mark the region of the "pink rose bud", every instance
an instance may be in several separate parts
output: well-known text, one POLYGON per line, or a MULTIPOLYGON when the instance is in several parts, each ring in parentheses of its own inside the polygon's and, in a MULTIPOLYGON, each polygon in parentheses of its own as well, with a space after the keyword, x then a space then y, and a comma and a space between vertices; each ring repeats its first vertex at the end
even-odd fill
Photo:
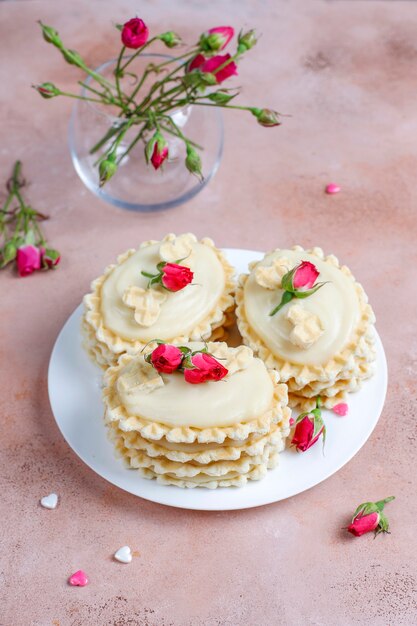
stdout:
POLYGON ((46 83, 42 83, 41 85, 34 86, 34 87, 43 98, 48 99, 58 96, 61 92, 60 91, 54 84, 47 82, 46 83))
POLYGON ((276 126, 281 125, 279 118, 279 113, 270 109, 265 108, 263 109, 252 107, 250 110, 255 117, 256 117, 259 124, 265 127, 272 127, 276 126))
POLYGON ((122 30, 121 36, 122 42, 125 47, 132 49, 137 49, 143 46, 147 42, 149 35, 149 31, 145 23, 141 19, 137 18, 133 18, 124 24, 122 30))
POLYGON ((350 533, 358 537, 368 532, 375 530, 379 524, 380 520, 380 512, 375 512, 364 516, 359 515, 354 518, 352 522, 347 528, 350 533))
POLYGON ((232 61, 228 62, 231 58, 230 54, 223 55, 219 55, 206 59, 202 54, 198 54, 190 63, 187 71, 190 72, 196 69, 203 73, 213 74, 215 77, 215 82, 219 84, 228 78, 234 75, 237 75, 237 65, 232 61), (217 69, 223 66, 221 69, 217 69))
POLYGON ((41 249, 42 259, 42 266, 46 269, 53 269, 59 264, 60 260, 60 254, 57 250, 49 248, 41 249))
POLYGON ((206 52, 212 52, 219 51, 225 48, 234 35, 234 29, 229 26, 223 26, 219 27, 215 27, 210 29, 206 32, 201 35, 199 43, 200 48, 206 52))
POLYGON ((225 55, 218 55, 210 58, 205 61, 199 68, 201 72, 205 72, 212 73, 215 75, 217 83, 221 83, 232 76, 238 74, 237 69, 237 65, 233 61, 229 61, 231 58, 230 53, 225 55))
POLYGON ((389 522, 383 512, 385 504, 396 498, 392 497, 389 497, 380 501, 374 502, 367 502, 358 506, 354 514, 351 522, 347 528, 348 532, 357 537, 374 530, 376 535, 382 532, 389 533, 389 522))
POLYGON ((184 377, 187 383, 198 384, 210 381, 218 381, 225 377, 228 373, 228 370, 210 354, 200 352, 192 356, 190 360, 193 367, 193 369, 186 368, 184 371, 184 377))
POLYGON ((306 261, 302 261, 300 265, 297 267, 295 272, 293 276, 293 288, 298 289, 312 289, 319 275, 319 272, 313 263, 306 261))
POLYGON ((175 292, 182 290, 185 287, 192 282, 194 274, 188 267, 183 266, 173 263, 166 263, 162 270, 162 283, 164 287, 170 291, 175 292))
POLYGON ((317 398, 316 403, 316 408, 309 413, 303 413, 298 416, 295 423, 295 428, 291 444, 295 446, 297 450, 303 452, 307 450, 315 444, 321 435, 323 435, 323 445, 326 434, 326 429, 322 418, 320 406, 320 398, 317 398))
POLYGON ((18 272, 21 277, 27 276, 31 274, 35 271, 41 269, 41 252, 39 248, 33 245, 25 245, 18 248, 17 253, 16 260, 18 272))
POLYGON ((147 160, 151 162, 155 170, 159 169, 164 162, 168 156, 168 146, 167 142, 161 133, 157 131, 148 143, 145 149, 145 153, 147 160))
POLYGON ((284 275, 281 280, 281 287, 284 291, 281 298, 281 302, 270 312, 270 316, 274 315, 284 306, 294 298, 304 299, 314 294, 322 287, 326 284, 326 282, 316 283, 319 272, 313 263, 307 261, 303 261, 284 275))
POLYGON ((161 150, 160 151, 159 147, 157 142, 154 147, 154 150, 151 158, 151 162, 155 170, 159 169, 160 165, 161 166, 168 156, 168 147, 166 146, 161 150))
POLYGON ((190 72, 201 67, 201 65, 205 62, 205 58, 202 54, 198 54, 192 59, 187 68, 187 72, 190 72))
POLYGON ((178 369, 182 362, 184 355, 178 347, 167 344, 161 344, 151 353, 150 360, 155 369, 159 372, 169 374, 178 369))
POLYGON ((306 415, 301 421, 297 423, 291 444, 295 446, 297 450, 304 452, 316 443, 323 431, 323 426, 319 431, 315 433, 314 422, 314 416, 306 415))

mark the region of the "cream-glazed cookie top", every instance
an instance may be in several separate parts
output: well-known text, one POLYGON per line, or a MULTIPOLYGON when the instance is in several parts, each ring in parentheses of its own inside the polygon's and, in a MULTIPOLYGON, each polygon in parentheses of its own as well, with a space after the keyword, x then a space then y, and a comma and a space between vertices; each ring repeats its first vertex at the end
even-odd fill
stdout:
POLYGON ((269 254, 253 268, 244 286, 244 304, 247 321, 270 351, 288 362, 309 365, 322 365, 338 353, 347 343, 360 320, 361 310, 354 280, 336 265, 301 250, 284 250, 275 251, 269 254), (283 274, 300 264, 303 261, 311 261, 320 273, 318 281, 327 283, 313 294, 303 299, 293 299, 274 315, 270 317, 270 312, 280 303, 283 292, 278 286, 283 274))
POLYGON ((101 310, 104 326, 121 338, 145 343, 155 338, 168 339, 188 334, 201 322, 206 318, 215 307, 224 290, 226 281, 224 268, 211 240, 198 241, 193 234, 176 236, 170 235, 162 241, 144 245, 112 270, 104 281, 101 292, 101 310), (190 268, 194 274, 192 283, 179 291, 171 292, 157 288, 147 289, 148 279, 142 275, 141 271, 155 274, 157 264, 162 261, 174 262, 185 257, 180 263, 190 268))
MULTIPOLYGON (((119 399, 129 415, 136 416, 173 427, 181 427, 185 426, 199 428, 224 427, 246 422, 261 416, 272 408, 274 391, 273 379, 261 360, 254 357, 252 352, 248 347, 230 348, 224 343, 208 343, 208 350, 230 371, 224 379, 197 384, 191 384, 185 381, 183 373, 176 371, 171 374, 160 374, 140 355, 134 358, 118 372, 116 384, 119 399)), ((202 348, 204 344, 187 343, 193 350, 202 348)))

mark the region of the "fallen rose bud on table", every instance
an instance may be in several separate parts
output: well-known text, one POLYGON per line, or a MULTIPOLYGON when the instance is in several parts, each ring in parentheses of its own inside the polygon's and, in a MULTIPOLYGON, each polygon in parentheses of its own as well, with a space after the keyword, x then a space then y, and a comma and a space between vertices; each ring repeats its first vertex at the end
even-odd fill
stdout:
POLYGON ((357 507, 353 516, 351 522, 347 528, 348 532, 357 537, 369 532, 374 531, 376 536, 380 533, 389 533, 389 522, 383 511, 385 504, 395 499, 395 497, 391 496, 380 501, 363 503, 357 507))
POLYGON ((26 276, 41 268, 41 264, 42 254, 40 249, 33 245, 24 245, 17 249, 16 259, 17 269, 20 276, 26 276))
POLYGON ((56 250, 49 247, 39 225, 39 221, 47 220, 47 216, 35 210, 24 201, 21 189, 26 185, 21 176, 21 164, 18 160, 14 166, 12 175, 6 184, 8 195, 4 204, 0 211, 0 235, 2 239, 0 250, 0 268, 4 268, 15 261, 19 276, 24 277, 29 275, 38 270, 54 269, 60 263, 60 253, 56 250), (12 207, 13 201, 17 201, 17 207, 12 207))

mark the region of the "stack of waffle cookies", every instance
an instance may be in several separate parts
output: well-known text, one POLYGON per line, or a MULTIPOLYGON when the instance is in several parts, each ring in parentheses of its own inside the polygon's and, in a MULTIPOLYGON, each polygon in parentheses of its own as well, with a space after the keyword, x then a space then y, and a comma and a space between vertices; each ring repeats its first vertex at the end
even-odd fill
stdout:
POLYGON ((288 385, 290 406, 309 412, 315 407, 317 395, 321 398, 322 406, 330 408, 346 399, 346 394, 358 390, 364 380, 373 375, 375 358, 374 337, 374 314, 363 289, 346 266, 341 266, 334 255, 325 256, 320 247, 305 251, 301 246, 295 246, 290 250, 276 250, 266 255, 263 260, 250 265, 250 274, 241 275, 236 295, 238 326, 243 339, 266 364, 279 372, 280 380, 288 385), (283 294, 280 282, 284 274, 303 261, 309 261, 320 271, 320 278, 325 284, 317 292, 305 299, 293 299, 275 315, 270 316, 283 294))
POLYGON ((161 375, 142 355, 121 355, 118 364, 106 370, 104 394, 106 425, 117 452, 129 467, 135 469, 145 478, 156 479, 160 484, 191 488, 199 486, 209 488, 244 485, 249 480, 260 480, 269 469, 277 466, 279 453, 284 449, 289 430, 290 410, 288 406, 287 385, 279 383, 279 375, 274 370, 268 370, 262 361, 254 356, 252 350, 244 346, 232 348, 221 342, 205 344, 187 343, 193 349, 204 348, 228 369, 228 374, 223 380, 195 385, 186 382, 181 372, 161 375))

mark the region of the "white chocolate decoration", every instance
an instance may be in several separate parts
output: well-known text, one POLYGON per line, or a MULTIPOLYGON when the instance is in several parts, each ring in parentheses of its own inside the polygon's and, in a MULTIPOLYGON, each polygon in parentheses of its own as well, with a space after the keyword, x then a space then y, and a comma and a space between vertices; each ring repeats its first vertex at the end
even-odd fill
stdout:
POLYGON ((292 268, 289 259, 280 257, 273 259, 271 264, 268 266, 261 265, 257 266, 254 273, 256 281, 262 287, 269 289, 276 289, 280 287, 282 278, 292 268))
MULTIPOLYGON (((162 374, 163 386, 154 388, 152 393, 145 392, 138 387, 129 389, 127 393, 119 381, 124 378, 125 367, 122 369, 117 384, 119 400, 131 416, 139 416, 146 420, 154 421, 174 427, 187 426, 199 428, 214 427, 223 427, 257 418, 272 408, 274 385, 266 367, 260 359, 252 357, 246 368, 238 371, 220 381, 212 381, 200 384, 191 384, 186 382, 182 373, 162 374)), ((143 357, 138 357, 126 367, 137 361, 143 361, 143 357)))
POLYGON ((110 273, 104 281, 101 293, 101 307, 104 326, 123 339, 140 341, 146 343, 155 338, 164 340, 189 333, 212 312, 223 293, 226 279, 223 266, 212 247, 198 242, 192 244, 193 252, 192 270, 195 274, 192 283, 176 293, 166 292, 167 297, 160 311, 158 319, 149 327, 141 326, 135 321, 134 310, 125 304, 123 297, 126 291, 133 286, 147 289, 148 279, 141 275, 141 271, 156 273, 156 265, 161 262, 160 253, 161 244, 158 242, 139 249, 110 273))
POLYGON ((291 332, 289 338, 293 344, 303 349, 308 349, 313 345, 324 332, 320 320, 318 316, 304 309, 302 305, 298 304, 293 304, 288 307, 287 318, 294 327, 291 332))
POLYGON ((210 352, 228 371, 228 377, 241 370, 246 368, 251 362, 253 358, 253 352, 249 347, 242 345, 232 349, 224 342, 215 342, 210 344, 210 352))
POLYGON ((176 236, 172 234, 167 236, 163 242, 160 245, 159 253, 161 260, 168 262, 177 262, 181 260, 182 265, 190 266, 192 264, 193 250, 193 245, 197 242, 197 238, 191 233, 176 236))
POLYGON ((126 305, 134 310, 134 319, 140 326, 149 327, 153 325, 159 317, 161 309, 161 305, 167 300, 167 294, 157 287, 152 287, 148 289, 143 289, 142 287, 132 286, 127 288, 123 294, 122 299, 126 305))
POLYGON ((125 396, 133 395, 137 392, 144 393, 149 393, 164 385, 164 381, 158 372, 151 364, 146 362, 143 357, 133 360, 124 367, 122 375, 117 379, 117 391, 125 396))
POLYGON ((325 363, 342 350, 349 340, 360 319, 360 305, 353 280, 347 276, 337 267, 304 251, 294 250, 279 250, 268 255, 260 262, 260 266, 270 266, 274 259, 284 258, 290 260, 291 269, 304 260, 312 262, 320 273, 318 281, 330 281, 315 293, 302 300, 303 309, 318 317, 324 331, 314 344, 307 350, 291 342, 290 337, 293 327, 287 317, 288 309, 294 302, 289 303, 273 316, 268 315, 280 302, 283 293, 282 289, 271 290, 263 288, 257 283, 254 270, 245 282, 244 293, 244 303, 246 316, 250 325, 272 353, 290 362, 308 365, 320 365, 325 363))

